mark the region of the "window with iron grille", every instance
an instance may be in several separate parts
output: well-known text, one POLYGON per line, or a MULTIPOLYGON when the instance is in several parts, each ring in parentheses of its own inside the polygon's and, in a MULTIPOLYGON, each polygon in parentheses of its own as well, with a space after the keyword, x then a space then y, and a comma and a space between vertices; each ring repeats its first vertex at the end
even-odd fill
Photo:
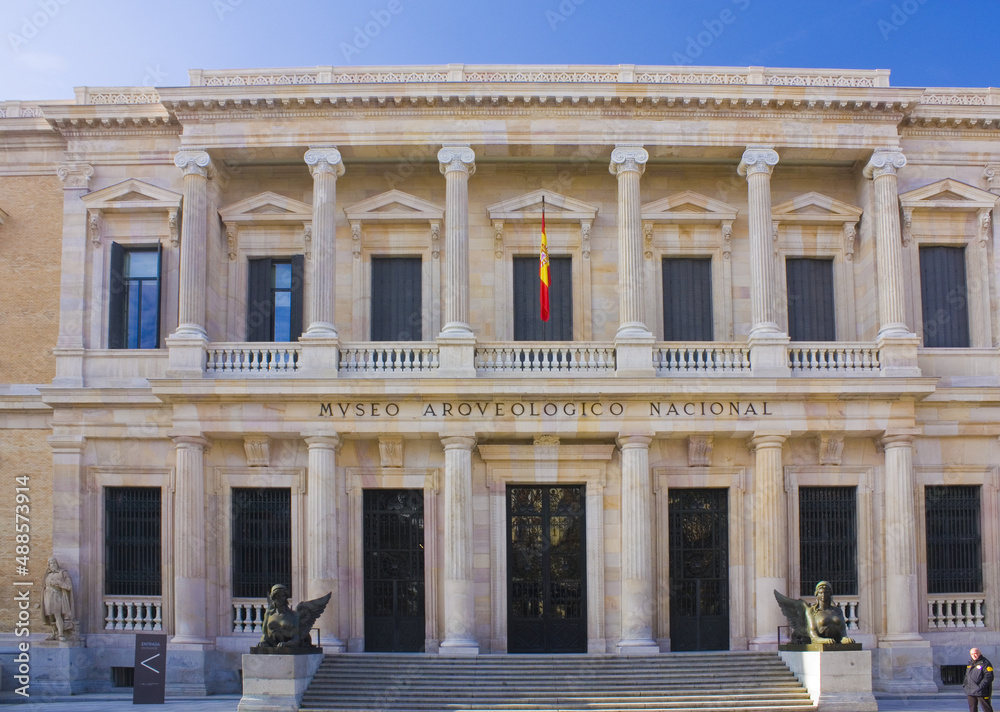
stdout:
POLYGON ((925 503, 928 593, 983 593, 981 526, 980 521, 980 486, 927 486, 924 491, 925 503))
POLYGON ((161 489, 156 487, 106 487, 105 492, 105 594, 122 596, 161 596, 161 489))
POLYGON ((237 598, 264 598, 272 585, 280 583, 286 585, 291 593, 291 561, 292 557, 291 536, 291 492, 289 488, 232 488, 232 578, 233 596, 237 598))
POLYGON ((817 582, 824 580, 831 584, 835 595, 858 595, 856 487, 800 487, 799 491, 800 595, 813 595, 817 582))

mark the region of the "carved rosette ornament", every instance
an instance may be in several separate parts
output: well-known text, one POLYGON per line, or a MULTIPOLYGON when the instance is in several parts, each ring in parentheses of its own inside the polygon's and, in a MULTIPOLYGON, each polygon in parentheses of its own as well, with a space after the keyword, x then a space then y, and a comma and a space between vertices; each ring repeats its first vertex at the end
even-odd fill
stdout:
POLYGON ((319 173, 331 173, 338 177, 342 176, 345 172, 345 167, 343 163, 341 153, 335 148, 328 147, 324 148, 311 148, 305 153, 304 160, 313 176, 319 173))
POLYGON ((362 243, 362 227, 360 222, 351 222, 352 248, 352 252, 355 259, 360 259, 362 243))
POLYGON ((500 220, 496 220, 493 224, 494 230, 494 247, 495 259, 500 260, 503 258, 504 244, 503 238, 504 228, 504 222, 500 220))
POLYGON ((774 149, 767 147, 748 147, 743 153, 738 169, 739 176, 748 176, 759 173, 764 173, 771 174, 774 166, 777 165, 779 159, 778 155, 774 149))
POLYGON ((179 168, 184 176, 191 175, 198 175, 207 179, 211 159, 207 152, 199 150, 182 150, 175 155, 174 162, 175 166, 179 168))
POLYGON ((611 153, 611 158, 609 168, 610 173, 616 176, 624 172, 637 172, 640 176, 644 172, 649 156, 648 152, 643 148, 639 146, 617 146, 611 153))
POLYGON ((471 176, 475 173, 476 168, 475 163, 475 153, 470 147, 462 147, 446 146, 439 150, 437 157, 440 171, 443 175, 453 171, 459 171, 464 172, 471 176))
POLYGON ((92 165, 85 163, 70 163, 61 165, 57 169, 57 175, 63 183, 64 189, 88 189, 90 180, 94 174, 94 169, 92 165))
POLYGON ((905 166, 907 162, 903 153, 897 148, 877 148, 874 152, 863 171, 864 176, 873 180, 886 175, 895 175, 899 169, 905 166))

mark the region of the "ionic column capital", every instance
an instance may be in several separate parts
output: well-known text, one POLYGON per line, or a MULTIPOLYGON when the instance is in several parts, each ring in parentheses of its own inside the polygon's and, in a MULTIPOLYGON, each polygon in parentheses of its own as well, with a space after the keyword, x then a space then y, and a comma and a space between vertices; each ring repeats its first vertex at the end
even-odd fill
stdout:
POLYGON ((198 175, 207 179, 210 165, 211 165, 211 159, 208 153, 202 150, 181 150, 175 155, 174 164, 182 170, 184 176, 193 175, 198 175))
POLYGON ((461 172, 466 173, 470 176, 474 174, 476 169, 475 160, 475 153, 470 147, 464 146, 444 146, 439 151, 437 155, 440 172, 446 175, 451 172, 461 172))
POLYGON ((623 173, 632 172, 642 175, 645 169, 645 165, 648 160, 649 156, 648 152, 641 146, 633 146, 623 145, 614 147, 612 152, 609 167, 609 172, 613 175, 617 176, 623 173))
POLYGON ((879 148, 875 149, 871 157, 863 170, 863 176, 873 180, 886 175, 895 175, 897 170, 905 166, 907 162, 905 157, 899 148, 879 148))
POLYGON ((304 155, 304 160, 314 177, 320 173, 331 173, 337 177, 342 176, 345 172, 345 167, 343 163, 341 154, 338 149, 331 147, 311 147, 304 155))
POLYGON ((59 178, 62 181, 64 189, 88 189, 90 180, 94 174, 94 169, 92 165, 88 163, 68 163, 58 166, 56 171, 59 178))
POLYGON ((779 157, 777 153, 773 148, 764 146, 748 146, 742 155, 737 171, 740 176, 748 177, 753 174, 760 173, 766 173, 770 175, 774 166, 778 163, 779 157))

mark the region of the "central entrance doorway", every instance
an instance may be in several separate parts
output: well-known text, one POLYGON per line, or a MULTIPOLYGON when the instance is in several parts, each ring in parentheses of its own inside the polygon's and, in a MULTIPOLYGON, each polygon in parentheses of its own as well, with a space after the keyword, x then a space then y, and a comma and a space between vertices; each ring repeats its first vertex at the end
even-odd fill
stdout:
POLYGON ((670 631, 671 651, 729 650, 728 489, 669 489, 668 501, 670 604, 670 631))
POLYGON ((586 605, 585 486, 537 486, 507 485, 508 598, 508 653, 585 653, 587 649, 586 605))
POLYGON ((364 628, 366 652, 423 652, 425 647, 424 529, 423 490, 376 489, 363 491, 364 577, 364 628))

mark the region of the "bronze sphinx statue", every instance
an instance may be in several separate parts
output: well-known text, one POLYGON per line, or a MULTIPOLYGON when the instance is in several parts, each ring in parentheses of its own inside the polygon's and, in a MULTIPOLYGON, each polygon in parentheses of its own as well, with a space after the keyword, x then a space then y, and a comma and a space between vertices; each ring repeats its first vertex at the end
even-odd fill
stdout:
POLYGON ((816 602, 811 604, 806 601, 787 597, 775 590, 774 595, 781 609, 792 629, 791 644, 795 645, 818 644, 839 644, 848 645, 855 644, 854 640, 847 636, 847 623, 842 608, 832 601, 832 587, 829 582, 821 581, 815 587, 816 602))
POLYGON ((271 589, 267 599, 268 604, 263 621, 263 633, 259 644, 250 650, 255 653, 283 653, 287 654, 321 652, 323 648, 313 645, 310 632, 313 625, 325 609, 331 597, 332 593, 310 601, 302 601, 293 610, 289 604, 290 594, 287 587, 282 584, 275 584, 271 589))

